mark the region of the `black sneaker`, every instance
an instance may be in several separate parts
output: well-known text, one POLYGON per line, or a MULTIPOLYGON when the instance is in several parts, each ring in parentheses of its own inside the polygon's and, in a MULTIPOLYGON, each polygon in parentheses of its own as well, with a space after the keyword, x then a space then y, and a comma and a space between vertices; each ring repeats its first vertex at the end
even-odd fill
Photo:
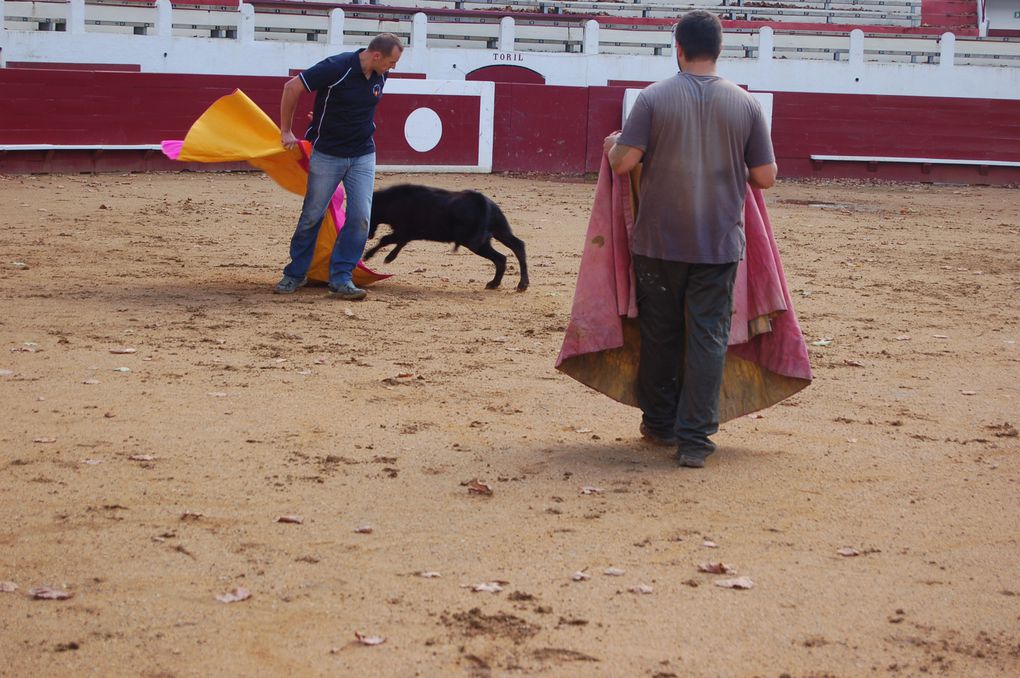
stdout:
POLYGON ((678 451, 678 462, 681 467, 696 468, 701 468, 705 467, 707 457, 714 453, 714 448, 694 450, 686 450, 681 447, 678 451))
POLYGON ((307 277, 300 278, 284 275, 280 282, 274 287, 274 292, 278 294, 291 294, 301 287, 307 284, 307 277))
POLYGON ((676 447, 678 444, 678 439, 673 434, 659 434, 654 432, 642 422, 639 428, 640 433, 644 440, 651 444, 663 447, 676 447))
POLYGON ((681 467, 698 468, 703 468, 705 465, 705 459, 701 457, 691 456, 690 455, 680 454, 679 457, 679 464, 681 467))

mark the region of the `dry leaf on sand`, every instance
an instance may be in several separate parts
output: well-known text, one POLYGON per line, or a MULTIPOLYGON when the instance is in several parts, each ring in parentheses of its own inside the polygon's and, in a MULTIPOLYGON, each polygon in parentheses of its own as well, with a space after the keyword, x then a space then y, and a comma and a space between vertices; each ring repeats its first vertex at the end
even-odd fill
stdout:
POLYGON ((738 578, 722 580, 718 580, 714 582, 715 585, 723 588, 738 589, 743 590, 752 588, 754 585, 753 581, 747 577, 738 577, 738 578))
POLYGON ((371 646, 379 645, 385 642, 385 638, 380 636, 374 636, 364 635, 358 632, 355 632, 355 636, 358 642, 362 644, 362 645, 371 646))
POLYGON ((65 590, 42 586, 29 589, 27 593, 30 598, 43 600, 63 600, 70 599, 74 594, 65 590))
POLYGON ((469 588, 474 592, 482 592, 497 593, 503 590, 500 582, 485 582, 473 585, 466 585, 462 588, 469 588))
POLYGON ((491 496, 493 492, 492 486, 477 479, 473 479, 461 484, 467 486, 469 494, 477 494, 485 496, 491 496))
POLYGON ((698 565, 698 571, 713 574, 733 574, 737 571, 731 566, 721 562, 708 562, 706 563, 702 563, 698 565))
POLYGON ((243 587, 236 587, 230 591, 216 596, 217 600, 224 603, 230 603, 242 601, 250 598, 252 594, 249 590, 243 587))

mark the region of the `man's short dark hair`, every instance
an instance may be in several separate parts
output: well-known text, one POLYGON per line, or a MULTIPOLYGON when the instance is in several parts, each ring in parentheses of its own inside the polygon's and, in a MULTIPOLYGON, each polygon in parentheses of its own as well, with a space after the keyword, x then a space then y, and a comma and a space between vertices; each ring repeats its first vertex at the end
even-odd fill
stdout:
POLYGON ((394 48, 398 49, 401 53, 404 48, 402 43, 399 37, 392 33, 381 33, 372 39, 367 48, 368 51, 376 51, 387 56, 391 55, 394 48))
POLYGON ((722 44, 722 26, 720 20, 715 15, 703 10, 695 10, 684 15, 676 27, 674 36, 677 43, 682 48, 684 56, 688 61, 703 59, 717 60, 721 52, 722 44))

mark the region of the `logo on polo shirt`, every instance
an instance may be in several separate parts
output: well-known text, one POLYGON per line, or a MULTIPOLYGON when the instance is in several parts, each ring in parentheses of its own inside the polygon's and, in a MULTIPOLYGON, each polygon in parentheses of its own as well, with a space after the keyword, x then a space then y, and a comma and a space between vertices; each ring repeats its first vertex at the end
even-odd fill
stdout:
POLYGON ((382 86, 378 84, 376 84, 375 86, 374 84, 372 91, 373 95, 377 98, 381 95, 382 86))

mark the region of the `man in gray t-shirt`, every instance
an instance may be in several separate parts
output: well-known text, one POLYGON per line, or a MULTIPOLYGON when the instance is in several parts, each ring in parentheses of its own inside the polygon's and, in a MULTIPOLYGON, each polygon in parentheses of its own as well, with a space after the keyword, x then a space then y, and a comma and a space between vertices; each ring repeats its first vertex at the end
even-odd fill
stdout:
POLYGON ((680 465, 700 468, 716 447, 709 437, 718 430, 719 396, 730 326, 733 283, 744 250, 743 209, 748 183, 761 189, 773 185, 777 171, 767 123, 759 104, 751 95, 716 74, 716 64, 722 45, 722 26, 715 16, 702 10, 685 14, 674 31, 679 75, 649 86, 640 95, 621 132, 607 137, 604 145, 614 172, 624 174, 642 162, 639 208, 630 246, 636 279, 641 346, 637 396, 643 413, 641 434, 653 443, 678 447, 680 465))

